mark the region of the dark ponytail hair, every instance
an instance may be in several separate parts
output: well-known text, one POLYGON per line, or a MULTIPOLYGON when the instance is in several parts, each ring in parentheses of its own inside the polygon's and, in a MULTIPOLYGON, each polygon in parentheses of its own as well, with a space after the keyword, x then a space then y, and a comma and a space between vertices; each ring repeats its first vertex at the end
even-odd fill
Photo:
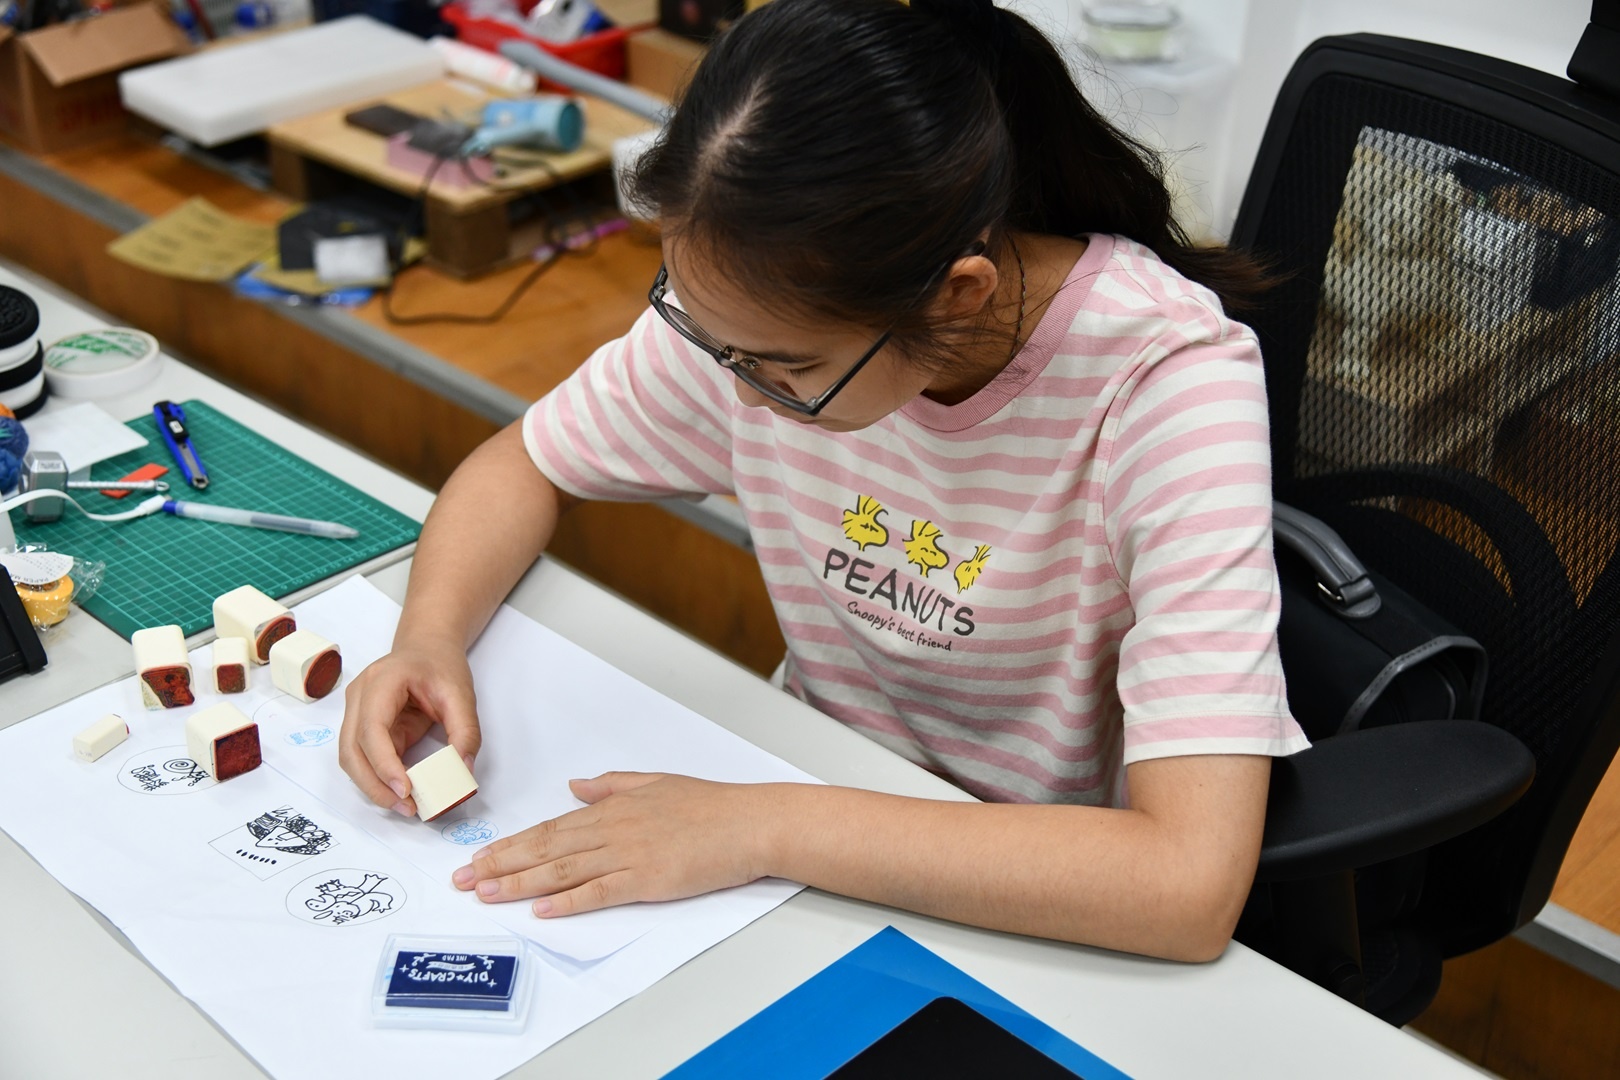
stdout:
POLYGON ((799 312, 875 327, 895 327, 895 341, 920 356, 939 344, 939 329, 926 324, 918 301, 947 265, 988 233, 988 254, 997 256, 1008 229, 1075 237, 1088 232, 1117 233, 1143 243, 1177 271, 1212 288, 1232 310, 1258 295, 1266 281, 1255 264, 1229 249, 1193 247, 1174 218, 1158 155, 1111 126, 1085 101, 1052 43, 1021 17, 979 0, 774 0, 740 20, 718 40, 697 70, 667 130, 630 179, 630 197, 658 211, 664 229, 764 297, 799 312))

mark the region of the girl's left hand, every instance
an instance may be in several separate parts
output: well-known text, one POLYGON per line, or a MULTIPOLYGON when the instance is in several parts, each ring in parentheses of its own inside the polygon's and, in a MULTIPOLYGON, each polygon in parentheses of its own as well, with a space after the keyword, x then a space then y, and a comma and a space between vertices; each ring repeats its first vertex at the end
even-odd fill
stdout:
POLYGON ((456 888, 475 891, 486 903, 538 897, 532 908, 537 916, 555 917, 638 901, 674 900, 746 883, 765 875, 765 820, 773 803, 768 790, 778 786, 725 784, 666 774, 617 772, 569 783, 574 795, 589 805, 492 843, 452 876, 456 888))

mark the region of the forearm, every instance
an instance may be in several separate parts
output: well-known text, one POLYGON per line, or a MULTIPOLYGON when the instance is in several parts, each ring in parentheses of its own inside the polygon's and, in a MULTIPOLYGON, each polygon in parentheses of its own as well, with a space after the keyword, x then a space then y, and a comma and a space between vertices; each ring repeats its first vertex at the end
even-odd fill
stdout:
POLYGON ((404 610, 395 638, 396 649, 408 641, 447 640, 464 649, 470 646, 506 595, 543 551, 553 535, 560 512, 576 500, 560 491, 534 466, 523 445, 519 420, 483 444, 462 463, 442 489, 424 525, 414 558, 404 610))
POLYGON ((1188 829, 1187 823, 1142 811, 1066 806, 952 803, 890 796, 844 788, 784 785, 769 794, 781 801, 765 820, 778 823, 761 842, 768 854, 764 871, 830 891, 967 924, 1181 960, 1209 960, 1220 954, 1240 913, 1258 853, 1258 822, 1251 838, 1218 824, 1211 835, 1188 829))

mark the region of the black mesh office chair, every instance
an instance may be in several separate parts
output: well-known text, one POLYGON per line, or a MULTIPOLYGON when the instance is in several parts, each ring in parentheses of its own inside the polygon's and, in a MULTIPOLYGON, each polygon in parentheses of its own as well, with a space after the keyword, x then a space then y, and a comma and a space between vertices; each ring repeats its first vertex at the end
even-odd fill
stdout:
POLYGON ((1620 69, 1620 0, 1601 0, 1571 70, 1581 84, 1455 49, 1366 34, 1322 39, 1302 54, 1281 90, 1234 229, 1234 244, 1264 256, 1286 279, 1250 321, 1262 341, 1272 408, 1276 496, 1333 526, 1364 561, 1487 647, 1490 673, 1480 721, 1398 725, 1331 739, 1276 765, 1264 855, 1239 938, 1393 1022, 1404 1023, 1426 1007, 1439 986, 1440 960, 1490 944, 1531 920, 1546 902, 1572 833, 1620 741, 1620 69))

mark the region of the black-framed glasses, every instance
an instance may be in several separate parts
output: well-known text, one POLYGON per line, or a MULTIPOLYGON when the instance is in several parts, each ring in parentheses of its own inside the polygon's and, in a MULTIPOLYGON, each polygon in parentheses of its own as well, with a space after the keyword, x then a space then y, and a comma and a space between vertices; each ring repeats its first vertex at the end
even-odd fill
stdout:
POLYGON ((835 382, 821 393, 807 400, 760 374, 767 361, 720 342, 700 326, 686 312, 665 302, 668 276, 666 266, 662 264, 648 295, 650 304, 670 326, 749 386, 772 401, 803 415, 815 417, 889 341, 892 331, 885 331, 861 357, 835 382))

